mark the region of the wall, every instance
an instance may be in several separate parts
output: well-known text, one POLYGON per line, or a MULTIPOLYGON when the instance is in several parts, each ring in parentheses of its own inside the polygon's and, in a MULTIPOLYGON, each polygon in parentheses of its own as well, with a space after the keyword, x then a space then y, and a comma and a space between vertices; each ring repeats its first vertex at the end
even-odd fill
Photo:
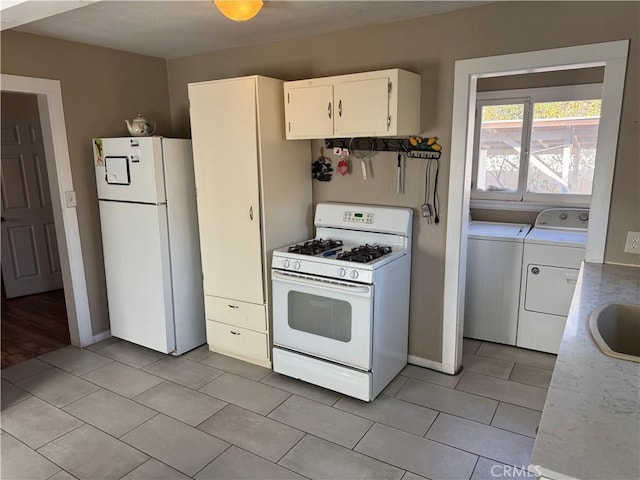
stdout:
MULTIPOLYGON (((454 12, 384 25, 376 25, 311 37, 215 52, 168 61, 171 112, 174 134, 189 135, 187 84, 191 82, 254 74, 260 74, 289 80, 398 67, 422 74, 422 135, 437 136, 444 149, 440 177, 441 223, 430 226, 416 214, 423 199, 425 161, 411 160, 407 161, 405 195, 395 196, 395 154, 381 153, 372 158, 374 178, 365 182, 354 168, 354 174, 325 183, 314 182, 313 193, 315 203, 326 200, 409 206, 415 211, 411 304, 410 351, 411 355, 441 361, 443 288, 447 192, 454 65, 455 60, 631 38, 628 67, 606 257, 606 262, 638 263, 638 258, 621 252, 627 229, 640 229, 637 212, 640 205, 638 157, 638 107, 640 15, 638 2, 499 2, 454 12)), ((314 156, 319 155, 320 142, 314 142, 314 156)))
MULTIPOLYGON (((440 179, 441 221, 439 225, 429 225, 417 215, 424 193, 425 161, 409 159, 406 169, 405 195, 395 196, 395 154, 381 153, 372 158, 373 179, 364 182, 355 168, 353 175, 334 179, 327 183, 313 182, 314 202, 327 200, 410 206, 415 213, 411 300, 410 354, 435 361, 441 361, 443 282, 444 274, 446 210, 454 64, 455 60, 631 38, 628 69, 607 245, 606 262, 639 263, 639 258, 621 252, 627 229, 640 229, 638 213, 640 205, 638 158, 638 79, 639 4, 635 2, 499 2, 443 14, 384 25, 378 25, 300 39, 216 52, 168 61, 172 121, 175 133, 189 135, 187 84, 192 82, 245 75, 258 74, 289 80, 398 67, 422 74, 422 135, 437 136, 444 149, 440 179)), ((314 142, 314 156, 319 155, 320 142, 314 142)))
POLYGON ((123 119, 131 119, 140 113, 157 122, 159 134, 171 135, 171 126, 169 109, 166 60, 12 31, 4 31, 1 35, 1 73, 60 80, 61 85, 72 175, 78 203, 77 209, 93 333, 97 334, 109 328, 99 216, 90 138, 98 136, 120 136, 129 135, 123 119))

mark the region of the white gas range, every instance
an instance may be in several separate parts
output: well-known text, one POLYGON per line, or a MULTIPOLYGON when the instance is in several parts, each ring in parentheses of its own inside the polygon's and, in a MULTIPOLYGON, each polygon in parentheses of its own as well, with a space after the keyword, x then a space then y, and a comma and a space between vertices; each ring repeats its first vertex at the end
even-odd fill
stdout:
POLYGON ((368 401, 373 400, 407 363, 409 296, 411 254, 412 210, 407 208, 331 203, 317 204, 315 215, 316 237, 306 242, 275 250, 272 259, 274 349, 273 361, 274 371, 368 401))

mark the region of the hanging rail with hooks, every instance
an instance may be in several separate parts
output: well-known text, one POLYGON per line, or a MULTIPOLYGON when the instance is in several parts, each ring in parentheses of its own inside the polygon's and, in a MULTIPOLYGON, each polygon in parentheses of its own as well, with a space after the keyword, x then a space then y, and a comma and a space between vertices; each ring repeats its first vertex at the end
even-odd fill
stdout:
POLYGON ((325 148, 332 149, 337 147, 352 150, 382 152, 403 152, 408 158, 429 159, 439 160, 441 153, 441 147, 437 142, 437 137, 424 138, 418 137, 386 138, 378 137, 360 137, 356 138, 339 138, 325 139, 325 148))

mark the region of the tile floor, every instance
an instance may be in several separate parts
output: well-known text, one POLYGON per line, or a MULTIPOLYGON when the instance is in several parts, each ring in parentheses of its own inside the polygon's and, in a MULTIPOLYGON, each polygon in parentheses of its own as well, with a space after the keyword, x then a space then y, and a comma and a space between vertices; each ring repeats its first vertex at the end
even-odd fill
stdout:
POLYGON ((556 356, 467 339, 464 344, 464 370, 454 377, 408 365, 374 402, 366 403, 274 373, 267 369, 213 353, 204 346, 175 359, 117 339, 109 339, 83 350, 69 346, 2 370, 1 459, 2 477, 10 480, 37 479, 306 479, 468 479, 523 478, 523 472, 515 469, 528 464, 556 356))

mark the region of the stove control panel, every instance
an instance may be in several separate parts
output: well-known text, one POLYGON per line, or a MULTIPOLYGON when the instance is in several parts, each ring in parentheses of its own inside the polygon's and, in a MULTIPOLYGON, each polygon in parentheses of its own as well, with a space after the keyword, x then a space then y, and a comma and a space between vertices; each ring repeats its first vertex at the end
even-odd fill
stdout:
POLYGON ((374 223, 374 213, 367 213, 348 211, 343 212, 343 221, 346 222, 372 224, 374 223))

